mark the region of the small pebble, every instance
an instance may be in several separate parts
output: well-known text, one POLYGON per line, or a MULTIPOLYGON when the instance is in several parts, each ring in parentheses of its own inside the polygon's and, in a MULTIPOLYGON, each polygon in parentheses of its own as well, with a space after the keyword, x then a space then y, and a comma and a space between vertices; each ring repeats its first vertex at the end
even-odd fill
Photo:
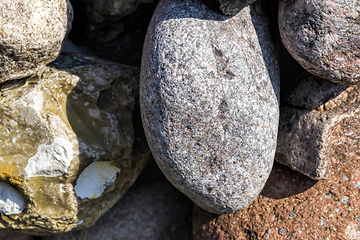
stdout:
POLYGON ((360 182, 356 182, 355 185, 356 188, 360 188, 360 182))
POLYGON ((330 199, 332 196, 332 194, 330 193, 326 193, 325 196, 326 199, 330 199))
POLYGON ((336 207, 335 212, 337 212, 338 214, 339 210, 338 207, 337 209, 336 207))
POLYGON ((321 224, 324 228, 326 225, 326 219, 323 217, 321 217, 321 224))
POLYGON ((344 177, 343 175, 343 180, 349 181, 350 179, 350 175, 345 175, 344 177))
POLYGON ((280 235, 282 235, 286 234, 287 230, 284 228, 280 228, 282 229, 278 229, 280 230, 278 231, 280 235))
POLYGON ((344 196, 342 200, 342 203, 345 204, 349 201, 349 197, 348 196, 344 196))

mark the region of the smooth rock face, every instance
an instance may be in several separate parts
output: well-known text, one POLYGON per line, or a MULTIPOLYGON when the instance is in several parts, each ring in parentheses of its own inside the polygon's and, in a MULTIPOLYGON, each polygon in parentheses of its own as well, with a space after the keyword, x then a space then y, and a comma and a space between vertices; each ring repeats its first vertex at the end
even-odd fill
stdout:
POLYGON ((275 163, 269 178, 260 196, 248 207, 234 214, 220 216, 208 213, 199 208, 194 209, 193 222, 194 240, 211 240, 220 239, 224 240, 243 239, 266 239, 270 240, 277 239, 336 239, 357 240, 360 236, 359 224, 360 220, 360 197, 359 193, 360 183, 360 160, 355 158, 353 162, 348 162, 338 173, 329 180, 316 181, 296 172, 281 164, 275 163))
POLYGON ((271 170, 275 152, 278 122, 278 104, 279 84, 277 62, 270 36, 266 19, 259 5, 248 7, 232 18, 214 12, 199 1, 166 0, 159 3, 149 27, 144 47, 141 74, 140 99, 143 123, 148 142, 154 157, 160 168, 173 185, 204 209, 216 213, 229 213, 244 208, 260 193, 271 170))
POLYGON ((26 206, 26 202, 25 198, 21 195, 21 193, 12 187, 8 184, 1 182, 0 183, 0 213, 3 213, 7 215, 13 214, 17 214, 22 212, 26 206))
POLYGON ((72 6, 68 0, 2 0, 0 3, 0 61, 0 84, 8 80, 18 79, 23 78, 36 73, 42 67, 56 59, 67 36, 71 29, 73 16, 72 6))
POLYGON ((122 196, 135 180, 149 158, 149 151, 146 145, 145 137, 140 134, 141 126, 133 126, 133 114, 136 101, 139 81, 138 69, 106 61, 79 55, 62 55, 52 65, 44 67, 38 74, 16 85, 8 85, 0 90, 0 177, 0 207, 1 211, 0 228, 18 230, 36 235, 57 233, 90 226, 122 196), (4 201, 5 196, 9 202, 4 201))
POLYGON ((360 41, 358 34, 360 30, 360 23, 358 20, 360 8, 360 1, 346 0, 315 0, 311 1, 299 0, 281 0, 279 6, 279 28, 283 44, 295 59, 309 72, 320 77, 342 84, 350 85, 359 83, 360 79, 360 49, 358 48, 360 41))
POLYGON ((360 156, 360 116, 360 90, 358 86, 345 86, 336 84, 319 78, 314 76, 309 76, 299 81, 298 85, 291 91, 290 91, 285 99, 288 105, 281 108, 278 141, 275 159, 279 162, 287 165, 293 169, 298 171, 314 179, 326 179, 330 177, 335 173, 348 161, 353 161, 360 156))
MULTIPOLYGON (((171 185, 165 178, 159 169, 149 168, 148 164, 135 183, 115 205, 107 212, 91 227, 76 231, 44 237, 43 240, 107 240, 111 239, 142 240, 192 240, 192 224, 191 224, 193 204, 190 200, 171 185), (149 172, 152 176, 155 171, 157 176, 149 178, 143 175, 149 175, 149 172)), ((154 166, 157 163, 153 162, 154 166)))
POLYGON ((237 14, 239 12, 245 7, 251 4, 257 0, 202 0, 204 3, 213 8, 219 10, 224 14, 233 16, 237 14))
POLYGON ((74 26, 69 38, 73 40, 75 44, 84 45, 94 51, 102 57, 121 63, 140 66, 142 48, 148 25, 157 4, 159 0, 114 0, 110 1, 106 0, 71 0, 75 11, 74 26))

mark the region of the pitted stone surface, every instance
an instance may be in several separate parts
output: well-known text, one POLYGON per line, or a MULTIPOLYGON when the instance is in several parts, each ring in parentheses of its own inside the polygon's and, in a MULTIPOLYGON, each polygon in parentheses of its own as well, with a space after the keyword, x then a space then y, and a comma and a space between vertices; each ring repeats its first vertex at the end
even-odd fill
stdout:
POLYGON ((151 150, 160 168, 171 182, 175 186, 197 204, 208 211, 218 213, 229 213, 244 208, 259 194, 266 181, 272 166, 276 144, 278 121, 278 105, 279 83, 277 62, 266 19, 259 4, 245 8, 237 15, 231 18, 211 10, 199 1, 166 0, 159 3, 149 28, 145 42, 141 73, 140 100, 144 127, 151 150))
POLYGON ((17 230, 35 235, 42 235, 63 232, 90 226, 119 199, 135 180, 149 158, 150 154, 146 144, 145 135, 141 136, 141 126, 133 125, 133 115, 140 115, 134 111, 138 95, 139 69, 111 62, 79 55, 62 55, 52 64, 43 68, 35 75, 16 85, 3 85, 0 94, 0 187, 6 184, 17 190, 17 195, 7 187, 4 195, 0 190, 0 229, 17 230))
POLYGON ((0 61, 0 84, 8 80, 18 79, 23 78, 36 73, 42 67, 56 59, 59 54, 67 34, 71 31, 73 13, 71 5, 68 0, 2 0, 0 3, 0 61))
POLYGON ((219 10, 224 14, 233 16, 235 15, 245 7, 251 4, 257 0, 202 0, 204 3, 217 10, 219 10))
POLYGON ((287 165, 293 169, 298 171, 314 179, 326 179, 330 177, 335 173, 348 161, 352 161, 360 157, 360 116, 360 90, 358 86, 348 86, 339 85, 311 75, 299 81, 298 85, 290 91, 285 99, 288 105, 281 108, 278 142, 275 159, 279 162, 287 165))
POLYGON ((217 240, 252 239, 279 240, 290 239, 294 240, 323 239, 359 240, 360 232, 359 226, 360 220, 360 197, 357 185, 360 181, 359 158, 351 162, 346 163, 344 167, 335 175, 331 179, 315 181, 283 165, 275 163, 269 178, 260 196, 248 207, 234 214, 222 215, 215 215, 198 208, 194 208, 193 223, 194 240, 217 240))
POLYGON ((359 46, 360 42, 359 34, 360 30, 359 13, 360 15, 360 5, 359 1, 347 0, 315 0, 311 1, 303 0, 281 0, 279 7, 279 28, 283 44, 295 59, 307 70, 311 73, 320 77, 342 84, 350 85, 359 83, 360 79, 360 60, 359 56, 360 52, 359 46))

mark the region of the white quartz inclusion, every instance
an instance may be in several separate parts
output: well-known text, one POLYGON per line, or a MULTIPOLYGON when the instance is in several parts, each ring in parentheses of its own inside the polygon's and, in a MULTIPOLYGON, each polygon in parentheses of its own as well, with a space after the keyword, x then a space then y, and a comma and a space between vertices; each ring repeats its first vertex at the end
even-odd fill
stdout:
POLYGON ((78 197, 82 199, 88 198, 89 199, 94 199, 100 197, 105 189, 110 185, 115 182, 117 173, 119 173, 120 169, 114 166, 110 162, 98 161, 93 163, 86 167, 77 180, 75 187, 75 192, 78 197))
POLYGON ((42 176, 49 177, 53 177, 60 176, 67 172, 69 166, 73 157, 73 151, 72 144, 67 140, 63 138, 55 138, 53 142, 49 145, 43 144, 39 145, 37 153, 33 157, 29 158, 25 171, 28 177, 42 176))
POLYGON ((26 205, 26 201, 23 195, 17 190, 8 184, 6 183, 0 182, 0 213, 3 213, 7 215, 12 214, 18 214, 22 212, 25 209, 26 205))

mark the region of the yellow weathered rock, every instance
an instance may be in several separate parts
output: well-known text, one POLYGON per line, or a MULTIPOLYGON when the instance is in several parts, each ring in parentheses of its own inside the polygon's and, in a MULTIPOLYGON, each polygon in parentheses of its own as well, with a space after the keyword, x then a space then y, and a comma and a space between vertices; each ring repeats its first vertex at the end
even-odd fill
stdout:
POLYGON ((143 136, 141 126, 133 126, 133 114, 136 108, 139 82, 138 69, 103 60, 75 55, 64 55, 51 65, 43 68, 37 75, 28 79, 20 85, 3 87, 0 92, 0 228, 18 230, 37 235, 57 233, 90 226, 121 197, 134 181, 146 163, 150 154, 143 136))

